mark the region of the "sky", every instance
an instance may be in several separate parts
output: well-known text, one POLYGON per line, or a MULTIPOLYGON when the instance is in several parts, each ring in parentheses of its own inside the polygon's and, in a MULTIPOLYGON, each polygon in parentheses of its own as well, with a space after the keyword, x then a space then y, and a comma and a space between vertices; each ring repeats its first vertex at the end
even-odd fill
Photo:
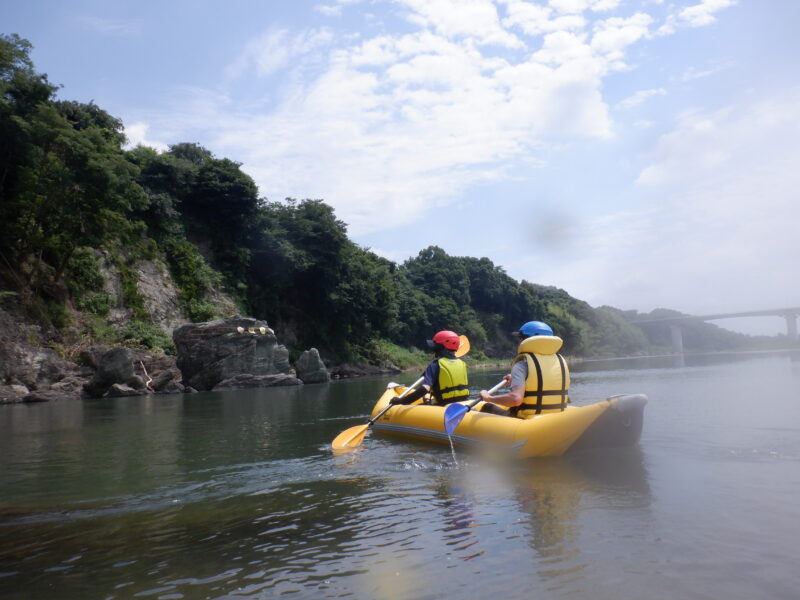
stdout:
MULTIPOLYGON (((434 243, 452 255, 488 257, 515 279, 556 286, 589 303, 645 312, 662 307, 697 315, 799 306, 800 208, 800 37, 793 32, 800 19, 800 1, 791 0, 230 0, 223 3, 206 0, 5 0, 0 7, 0 33, 17 33, 32 42, 35 66, 58 85, 60 98, 95 103, 124 122, 129 142, 164 150, 174 143, 197 142, 219 156, 240 162, 268 200, 319 198, 333 206, 355 242, 398 263, 434 243)), ((786 323, 779 317, 717 321, 718 325, 749 333, 786 333, 786 323)))

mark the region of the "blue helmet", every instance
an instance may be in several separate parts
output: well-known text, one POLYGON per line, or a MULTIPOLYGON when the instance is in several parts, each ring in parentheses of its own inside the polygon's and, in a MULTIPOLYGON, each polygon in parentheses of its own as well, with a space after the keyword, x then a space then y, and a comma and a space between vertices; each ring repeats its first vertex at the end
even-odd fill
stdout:
POLYGON ((518 331, 514 332, 513 333, 522 337, 526 338, 538 335, 544 335, 551 336, 553 335, 553 331, 551 327, 545 323, 540 321, 530 321, 523 324, 518 331))

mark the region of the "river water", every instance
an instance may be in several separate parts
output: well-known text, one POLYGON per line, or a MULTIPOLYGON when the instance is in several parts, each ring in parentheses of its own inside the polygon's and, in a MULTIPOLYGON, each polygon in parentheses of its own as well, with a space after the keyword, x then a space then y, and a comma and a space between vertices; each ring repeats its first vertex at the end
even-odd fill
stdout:
MULTIPOLYGON (((661 359, 584 363, 573 368, 572 396, 579 405, 620 393, 647 393, 642 442, 635 447, 553 459, 535 459, 506 465, 490 464, 450 448, 368 435, 358 452, 334 457, 328 445, 341 430, 366 422, 371 407, 390 379, 382 378, 289 388, 0 407, 0 599, 45 599, 354 598, 389 600, 454 598, 685 599, 796 599, 800 593, 800 361, 791 355, 763 355, 687 358, 683 366, 661 359)), ((471 386, 489 388, 500 373, 472 372, 471 386)), ((412 374, 395 378, 405 384, 416 378, 412 374)))

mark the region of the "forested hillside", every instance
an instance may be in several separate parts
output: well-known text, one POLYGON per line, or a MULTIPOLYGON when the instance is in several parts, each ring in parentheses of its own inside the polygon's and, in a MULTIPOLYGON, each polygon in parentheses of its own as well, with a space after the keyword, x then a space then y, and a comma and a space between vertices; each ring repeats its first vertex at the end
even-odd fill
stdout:
MULTIPOLYGON (((198 144, 179 143, 162 152, 144 146, 126 150, 123 124, 98 106, 56 99, 57 88, 33 68, 29 42, 11 34, 0 40, 0 301, 51 329, 64 345, 94 340, 170 350, 169 331, 147 310, 140 293, 141 261, 161 261, 167 265, 178 292, 179 310, 187 320, 204 321, 234 310, 269 321, 293 352, 315 345, 328 361, 386 362, 399 347, 417 347, 436 330, 451 329, 469 336, 475 355, 508 356, 514 350, 508 333, 529 319, 546 320, 565 341, 566 354, 585 356, 635 355, 667 349, 666 327, 643 329, 630 323, 640 315, 605 307, 593 308, 562 290, 512 278, 487 258, 455 257, 432 245, 401 265, 393 263, 354 243, 330 206, 318 199, 271 201, 260 196, 256 185, 234 160, 218 157, 198 144), (110 267, 122 281, 118 294, 109 293, 106 280, 110 267), (124 323, 107 319, 114 310, 127 316, 124 323), (233 298, 237 306, 218 301, 220 291, 233 298)), ((745 346, 751 339, 700 323, 700 335, 687 337, 687 347, 720 349, 745 346)))

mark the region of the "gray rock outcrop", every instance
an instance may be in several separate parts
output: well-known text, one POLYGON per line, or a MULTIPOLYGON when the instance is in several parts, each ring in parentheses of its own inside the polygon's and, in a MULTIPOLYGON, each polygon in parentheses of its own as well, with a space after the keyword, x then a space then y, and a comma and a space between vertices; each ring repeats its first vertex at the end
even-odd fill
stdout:
POLYGON ((134 371, 134 355, 131 349, 123 347, 117 347, 106 351, 98 357, 94 357, 96 364, 96 370, 92 378, 84 387, 85 391, 88 396, 97 398, 102 397, 113 389, 113 395, 121 395, 118 388, 114 388, 115 384, 120 384, 130 389, 135 393, 125 395, 143 394, 147 392, 144 382, 134 371))
POLYGON ((125 384, 113 383, 104 394, 104 397, 110 398, 132 396, 142 395, 143 391, 125 384))
POLYGON ((43 345, 44 333, 39 326, 29 324, 19 315, 0 309, 0 404, 18 402, 41 401, 42 393, 46 391, 48 397, 58 399, 80 396, 80 389, 90 373, 76 364, 64 359, 54 350, 43 345))
POLYGON ((213 391, 230 390, 267 387, 281 386, 302 385, 303 382, 294 376, 286 374, 266 375, 258 375, 240 374, 224 380, 214 386, 213 391))
MULTIPOLYGON (((214 389, 220 383, 240 375, 254 376, 289 375, 293 381, 290 385, 300 383, 289 363, 287 348, 279 343, 273 331, 268 327, 266 322, 247 317, 236 316, 209 322, 185 325, 175 330, 173 336, 177 351, 177 366, 183 375, 183 384, 201 391, 214 389)), ((253 384, 246 387, 258 387, 253 384)))
POLYGON ((297 372, 297 377, 305 383, 321 383, 330 381, 330 376, 316 348, 312 348, 303 352, 295 363, 295 368, 297 372))
POLYGON ((403 371, 394 365, 381 366, 360 364, 361 365, 342 364, 332 368, 331 373, 331 379, 337 379, 356 378, 361 377, 388 374, 395 374, 403 371))

